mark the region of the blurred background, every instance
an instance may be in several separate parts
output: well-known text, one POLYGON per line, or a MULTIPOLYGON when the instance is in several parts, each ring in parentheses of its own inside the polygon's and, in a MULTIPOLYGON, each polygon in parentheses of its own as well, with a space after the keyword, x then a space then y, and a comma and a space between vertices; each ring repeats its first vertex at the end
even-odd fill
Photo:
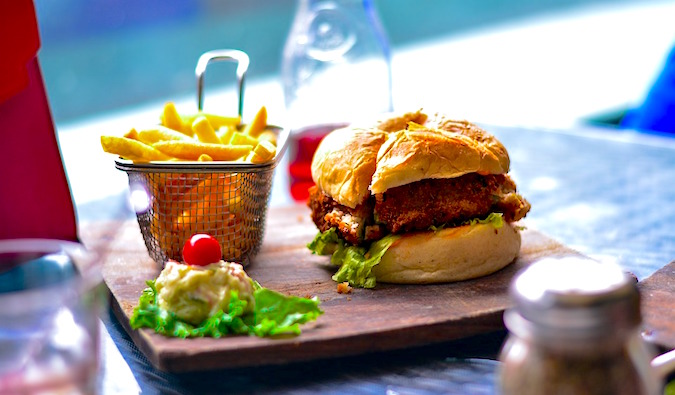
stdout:
MULTIPOLYGON (((477 122, 562 127, 579 122, 618 122, 624 111, 641 100, 658 73, 675 39, 675 1, 597 0, 378 0, 374 1, 392 46, 395 107, 404 107, 432 99, 447 110, 477 122), (438 86, 419 86, 418 75, 432 75, 438 86)), ((217 48, 239 48, 250 54, 249 81, 278 81, 283 46, 295 12, 296 0, 35 0, 42 41, 39 54, 55 121, 58 126, 97 115, 134 109, 141 105, 195 96, 194 68, 200 53, 217 48)), ((229 73, 216 73, 208 83, 227 87, 234 84, 229 73)), ((260 102, 280 100, 279 91, 271 90, 268 97, 254 98, 260 102)))

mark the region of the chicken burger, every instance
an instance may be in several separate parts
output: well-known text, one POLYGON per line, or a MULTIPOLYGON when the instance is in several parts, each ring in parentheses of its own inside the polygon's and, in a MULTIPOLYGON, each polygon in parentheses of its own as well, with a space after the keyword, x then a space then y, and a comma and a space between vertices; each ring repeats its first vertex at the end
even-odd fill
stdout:
POLYGON ((373 287, 377 281, 404 284, 454 282, 484 276, 499 270, 515 260, 519 252, 521 242, 519 227, 513 224, 524 217, 531 206, 517 191, 515 183, 508 175, 510 163, 506 149, 495 137, 472 123, 448 119, 441 115, 428 116, 420 110, 381 121, 371 126, 353 126, 333 131, 322 140, 313 158, 311 170, 315 185, 310 190, 309 204, 313 221, 321 233, 307 246, 316 254, 331 255, 331 262, 340 267, 332 279, 339 282, 349 282, 352 286, 373 287))

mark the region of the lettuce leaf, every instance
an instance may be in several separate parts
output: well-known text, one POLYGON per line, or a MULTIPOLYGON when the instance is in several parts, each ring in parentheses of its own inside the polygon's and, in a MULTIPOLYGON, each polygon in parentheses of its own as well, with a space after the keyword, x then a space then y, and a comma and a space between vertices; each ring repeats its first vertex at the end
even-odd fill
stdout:
POLYGON ((493 227, 497 229, 501 228, 504 224, 503 215, 502 213, 491 212, 485 219, 475 218, 464 222, 463 225, 489 224, 493 226, 493 227))
POLYGON ((297 335, 301 334, 300 325, 318 318, 323 312, 319 307, 320 301, 316 298, 309 299, 284 295, 257 285, 254 292, 255 308, 253 313, 245 314, 247 302, 238 298, 237 291, 232 291, 227 313, 220 310, 197 326, 192 325, 181 320, 174 314, 158 306, 156 289, 154 283, 154 279, 146 282, 148 288, 144 289, 139 299, 139 304, 134 310, 130 319, 130 324, 133 329, 144 327, 151 328, 156 332, 165 336, 185 338, 190 337, 212 337, 217 338, 229 335, 253 335, 261 337, 284 335, 297 335))
POLYGON ((265 288, 261 288, 254 293, 256 303, 255 314, 255 325, 252 330, 256 336, 273 336, 283 334, 290 334, 297 335, 301 334, 300 325, 316 319, 323 313, 318 307, 320 301, 316 297, 309 299, 291 296, 287 296, 265 288))
POLYGON ((387 250, 400 236, 390 234, 377 241, 372 243, 370 247, 367 251, 363 248, 353 246, 343 247, 341 252, 339 248, 333 255, 331 259, 333 264, 340 263, 340 269, 331 278, 337 282, 343 282, 347 281, 351 286, 367 288, 373 288, 376 284, 376 279, 372 272, 373 267, 379 263, 387 250))
POLYGON ((334 227, 324 232, 317 234, 314 240, 308 244, 308 248, 314 253, 320 255, 331 255, 331 263, 340 267, 336 273, 331 278, 337 282, 347 282, 353 287, 372 288, 376 286, 376 279, 372 272, 373 267, 379 263, 387 250, 400 236, 390 234, 377 241, 372 243, 368 249, 347 244, 344 240, 339 237, 334 227))
MULTIPOLYGON (((462 222, 459 226, 471 225, 484 224, 489 224, 498 229, 504 225, 503 214, 501 213, 491 212, 487 217, 483 219, 479 218, 475 218, 462 222)), ((429 230, 436 232, 440 231, 446 228, 447 224, 443 224, 439 226, 430 225, 429 230)))
POLYGON ((344 245, 344 240, 340 238, 335 228, 331 228, 323 233, 319 232, 315 237, 307 246, 314 254, 321 255, 331 255, 337 250, 339 246, 344 245))
MULTIPOLYGON (((331 277, 336 282, 348 282, 352 287, 373 288, 376 284, 376 278, 372 274, 373 267, 379 263, 387 250, 400 236, 390 234, 371 244, 369 248, 353 246, 345 242, 338 234, 335 228, 331 228, 323 233, 318 233, 312 241, 306 246, 316 255, 331 255, 331 263, 341 268, 331 277)), ((462 225, 490 224, 495 228, 500 228, 504 225, 503 214, 492 212, 484 219, 476 218, 463 222, 462 225)), ((431 226, 429 230, 437 232, 445 228, 445 224, 440 226, 431 226)), ((414 122, 410 122, 409 126, 415 127, 414 122)))

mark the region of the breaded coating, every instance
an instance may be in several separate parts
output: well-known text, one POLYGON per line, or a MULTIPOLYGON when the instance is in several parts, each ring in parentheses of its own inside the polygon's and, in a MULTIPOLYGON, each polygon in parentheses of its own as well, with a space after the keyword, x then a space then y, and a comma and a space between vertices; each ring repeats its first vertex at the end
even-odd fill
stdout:
POLYGON ((362 243, 366 232, 366 227, 367 223, 372 223, 373 201, 374 200, 370 199, 353 209, 340 204, 324 193, 318 187, 314 186, 309 189, 309 198, 308 205, 312 211, 311 216, 318 229, 323 232, 333 227, 337 229, 338 233, 347 241, 355 245, 362 243))
POLYGON ((399 187, 389 189, 385 193, 376 195, 375 218, 377 223, 382 223, 392 233, 428 230, 431 226, 454 225, 475 218, 484 218, 491 212, 503 212, 506 221, 511 222, 522 218, 529 209, 529 203, 515 193, 515 184, 507 175, 491 175, 483 176, 476 173, 471 173, 460 177, 444 179, 427 179, 399 187))
POLYGON ((439 179, 427 179, 387 190, 385 193, 375 195, 354 209, 339 204, 315 186, 311 188, 308 204, 312 211, 311 216, 318 229, 322 232, 334 227, 346 241, 355 245, 361 245, 370 241, 377 240, 389 233, 400 233, 416 231, 426 231, 433 226, 454 226, 475 218, 484 218, 492 212, 502 213, 506 222, 518 221, 525 216, 530 209, 530 204, 516 192, 516 185, 508 175, 480 175, 476 173, 470 173, 457 178, 439 179))
POLYGON ((504 213, 504 220, 508 222, 514 222, 524 218, 531 207, 530 203, 519 194, 514 192, 512 192, 501 196, 500 200, 496 203, 494 211, 504 213))

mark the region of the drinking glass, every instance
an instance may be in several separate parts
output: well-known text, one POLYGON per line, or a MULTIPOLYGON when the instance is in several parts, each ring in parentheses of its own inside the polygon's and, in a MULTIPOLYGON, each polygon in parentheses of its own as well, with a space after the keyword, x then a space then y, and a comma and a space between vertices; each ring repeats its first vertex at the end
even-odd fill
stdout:
POLYGON ((98 316, 106 295, 101 284, 101 272, 100 261, 80 244, 72 242, 42 239, 12 239, 0 241, 0 393, 18 393, 45 394, 49 393, 88 394, 96 392, 96 380, 99 364, 99 323, 98 316))

